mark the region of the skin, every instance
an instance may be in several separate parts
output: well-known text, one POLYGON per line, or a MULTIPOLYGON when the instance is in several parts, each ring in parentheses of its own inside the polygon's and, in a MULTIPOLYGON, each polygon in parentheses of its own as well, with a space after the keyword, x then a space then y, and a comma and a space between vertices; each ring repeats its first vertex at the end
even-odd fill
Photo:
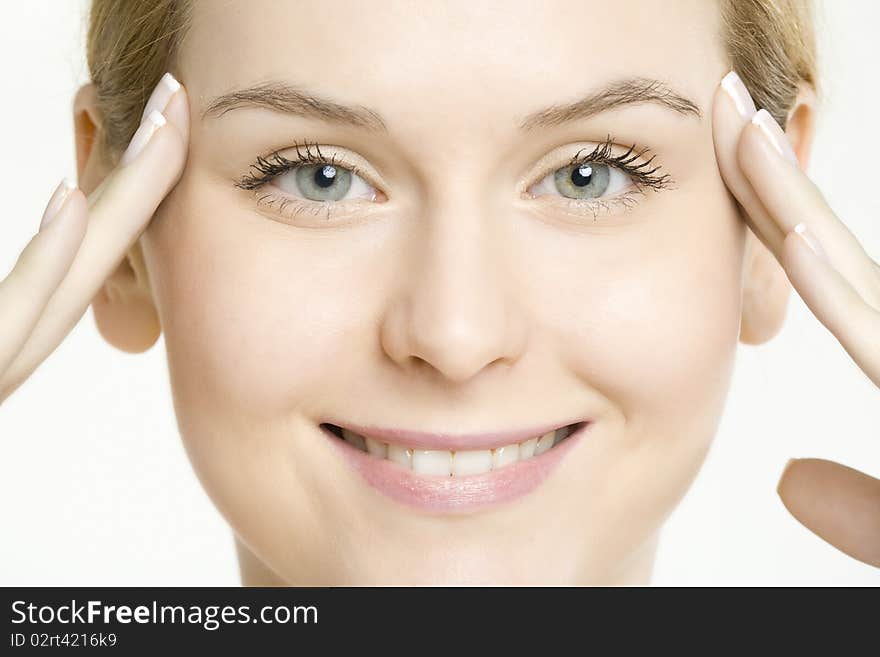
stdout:
MULTIPOLYGON (((198 3, 174 73, 183 85, 163 111, 168 120, 131 164, 111 170, 89 146, 101 129, 92 86, 83 87, 76 101, 80 182, 48 229, 35 237, 0 290, 0 308, 20 308, 17 326, 0 339, 0 390, 5 398, 59 342, 91 303, 99 329, 112 344, 127 351, 147 350, 164 331, 179 430, 199 479, 235 533, 244 584, 629 584, 649 581, 659 529, 693 481, 709 448, 723 410, 738 341, 755 345, 776 335, 784 319, 790 283, 878 386, 880 365, 872 346, 880 335, 880 268, 865 254, 799 168, 785 161, 718 85, 729 67, 717 37, 719 16, 711 2, 570 3, 436 6, 391 2, 380 5, 258 2, 198 3), (592 430, 538 489, 508 505, 464 515, 429 514, 399 505, 371 489, 343 462, 316 425, 326 418, 432 431, 489 431, 592 418, 592 430), (352 200, 328 223, 309 215, 285 216, 234 185, 258 156, 307 139, 359 166, 383 201, 352 200), (633 143, 650 148, 674 186, 637 196, 634 207, 602 213, 564 211, 557 197, 522 198, 518 183, 535 184, 611 132, 623 151, 633 143), (260 109, 236 109, 216 118, 201 116, 213 97, 268 79, 283 80, 346 103, 373 107, 386 119, 388 136, 260 109), (662 79, 701 109, 697 118, 651 103, 627 105, 572 124, 521 134, 518 119, 548 104, 565 103, 612 80, 635 75, 662 79), (795 218, 812 227, 835 264, 826 268, 792 230, 795 218), (34 301, 23 293, 29 283, 46 292, 34 301), (625 48, 615 26, 626 25, 625 48)), ((874 513, 874 530, 854 537, 846 519, 831 529, 805 497, 817 481, 815 462, 794 462, 779 485, 785 504, 808 527, 856 557, 878 565, 877 481, 859 473, 858 486, 834 464, 821 475, 838 498, 837 515, 858 522, 874 513)), ((787 135, 804 167, 813 133, 813 95, 805 87, 791 111, 787 135)))

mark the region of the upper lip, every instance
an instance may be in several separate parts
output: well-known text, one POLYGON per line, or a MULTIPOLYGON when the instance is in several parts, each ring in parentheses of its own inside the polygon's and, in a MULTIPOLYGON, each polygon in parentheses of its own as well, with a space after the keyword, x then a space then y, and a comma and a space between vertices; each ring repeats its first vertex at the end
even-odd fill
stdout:
POLYGON ((343 424, 333 423, 334 425, 375 440, 415 449, 432 450, 476 450, 496 448, 524 441, 570 425, 589 422, 589 420, 582 419, 564 423, 559 423, 514 430, 463 434, 436 433, 384 427, 359 425, 350 423, 343 424))

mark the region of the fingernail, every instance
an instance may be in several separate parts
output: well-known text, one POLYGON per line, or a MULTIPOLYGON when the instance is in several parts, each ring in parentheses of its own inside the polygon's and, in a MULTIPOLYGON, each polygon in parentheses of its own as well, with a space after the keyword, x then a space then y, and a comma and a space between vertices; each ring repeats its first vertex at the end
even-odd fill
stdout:
POLYGON ((721 86, 731 99, 740 115, 745 119, 750 119, 756 112, 756 107, 746 87, 736 72, 732 70, 725 75, 721 82, 721 86))
POLYGON ((752 117, 752 122, 760 128, 762 133, 769 142, 780 155, 792 163, 799 166, 799 162, 795 153, 783 130, 772 116, 766 110, 761 109, 752 117))
POLYGON ((154 110, 150 112, 134 134, 125 152, 124 152, 120 162, 124 166, 136 158, 150 140, 155 131, 167 123, 161 112, 154 110))
POLYGON ((794 232, 799 235, 814 253, 819 257, 828 262, 830 261, 826 253, 815 236, 808 228, 805 223, 801 222, 794 227, 794 232))
POLYGON ((57 187, 49 201, 44 211, 39 230, 42 230, 51 223, 58 214, 71 191, 76 190, 76 186, 72 181, 65 177, 57 187))
POLYGON ((164 112, 169 100, 180 88, 180 83, 169 73, 165 73, 156 86, 147 102, 144 110, 142 114, 142 122, 152 111, 164 112))

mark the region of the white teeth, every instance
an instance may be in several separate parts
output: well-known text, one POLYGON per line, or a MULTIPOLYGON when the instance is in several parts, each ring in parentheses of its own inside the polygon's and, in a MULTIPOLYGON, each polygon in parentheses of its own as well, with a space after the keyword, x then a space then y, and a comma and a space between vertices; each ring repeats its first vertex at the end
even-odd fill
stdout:
POLYGON ((412 459, 412 468, 414 472, 422 474, 445 475, 450 475, 452 472, 452 453, 447 450, 413 450, 412 459))
POLYGON ((467 450, 465 451, 456 451, 453 460, 453 468, 452 475, 459 476, 477 474, 488 472, 492 469, 492 455, 491 450, 467 450))
POLYGON ((391 444, 388 444, 387 459, 400 464, 408 468, 412 468, 412 450, 391 444))
POLYGON ((545 452, 552 447, 556 433, 555 431, 550 431, 539 438, 536 444, 534 454, 536 456, 545 452))
POLYGON ((492 465, 492 469, 497 469, 504 466, 519 460, 519 444, 513 444, 493 449, 492 465))
POLYGON ((366 439, 366 451, 371 454, 381 459, 387 458, 388 445, 382 442, 368 437, 366 439))
POLYGON ((443 476, 464 476, 484 473, 543 454, 572 433, 572 428, 566 427, 525 441, 488 450, 465 450, 452 452, 447 450, 416 450, 384 442, 360 435, 343 428, 341 432, 343 439, 353 446, 379 459, 387 459, 419 474, 443 476))
POLYGON ((520 460, 524 460, 533 456, 534 456, 537 440, 537 438, 533 438, 520 443, 519 458, 520 460))

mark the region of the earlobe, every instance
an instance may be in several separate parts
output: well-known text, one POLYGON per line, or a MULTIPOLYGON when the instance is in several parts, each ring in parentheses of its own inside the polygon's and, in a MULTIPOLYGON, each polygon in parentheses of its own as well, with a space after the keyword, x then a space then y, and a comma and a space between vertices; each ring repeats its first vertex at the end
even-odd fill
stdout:
MULTIPOLYGON (((161 334, 161 327, 150 289, 139 240, 132 247, 92 300, 91 305, 98 330, 108 343, 125 352, 142 352, 151 347, 161 334)), ((79 89, 73 103, 78 185, 87 195, 95 190, 111 170, 99 147, 101 137, 101 119, 96 90, 93 84, 86 84, 79 89)))
POLYGON ((746 237, 751 243, 747 251, 742 302, 740 334, 739 340, 744 344, 757 345, 769 341, 780 331, 785 321, 790 293, 792 288, 785 271, 767 247, 749 230, 746 237))
POLYGON ((129 252, 93 299, 91 305, 98 330, 106 341, 116 348, 129 353, 139 353, 147 350, 155 343, 161 334, 161 327, 144 268, 140 242, 136 242, 129 252))

